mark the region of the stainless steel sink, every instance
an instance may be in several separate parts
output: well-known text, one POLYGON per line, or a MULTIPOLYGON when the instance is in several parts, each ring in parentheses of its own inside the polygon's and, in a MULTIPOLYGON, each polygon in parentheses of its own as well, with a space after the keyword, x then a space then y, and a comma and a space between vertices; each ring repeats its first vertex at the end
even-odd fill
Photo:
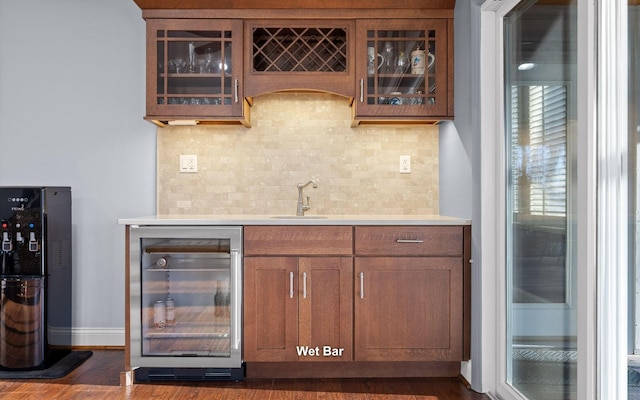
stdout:
POLYGON ((278 216, 272 216, 269 218, 276 219, 325 219, 328 217, 324 216, 312 215, 308 216, 304 216, 286 215, 280 215, 278 216))

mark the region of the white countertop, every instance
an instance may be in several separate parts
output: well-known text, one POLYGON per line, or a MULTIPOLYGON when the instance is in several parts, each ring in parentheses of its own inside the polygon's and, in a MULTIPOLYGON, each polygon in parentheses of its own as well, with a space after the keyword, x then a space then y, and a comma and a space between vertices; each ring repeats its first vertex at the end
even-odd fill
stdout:
POLYGON ((119 219, 118 223, 122 225, 169 225, 173 226, 184 225, 212 225, 216 226, 227 225, 471 225, 471 220, 437 215, 335 215, 317 216, 310 214, 303 217, 289 216, 257 215, 161 215, 119 219))

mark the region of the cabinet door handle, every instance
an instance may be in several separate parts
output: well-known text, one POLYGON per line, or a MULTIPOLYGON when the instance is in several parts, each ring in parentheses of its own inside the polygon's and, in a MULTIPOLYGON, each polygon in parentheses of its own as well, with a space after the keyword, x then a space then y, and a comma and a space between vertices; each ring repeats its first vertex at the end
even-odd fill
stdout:
POLYGON ((303 298, 307 299, 307 274, 305 271, 303 274, 303 298))
POLYGON ((235 102, 236 103, 238 103, 239 102, 238 91, 239 84, 237 79, 235 79, 234 84, 235 102))
POLYGON ((359 273, 360 283, 360 298, 363 299, 364 297, 364 273, 362 272, 359 273))
POLYGON ((363 103, 364 101, 364 79, 361 78, 360 81, 360 102, 363 103))
POLYGON ((240 252, 237 250, 231 250, 231 256, 234 282, 232 284, 233 299, 232 310, 233 313, 231 317, 233 326, 231 348, 234 350, 240 350, 241 338, 240 336, 242 319, 241 314, 242 304, 241 306, 242 296, 241 290, 242 286, 242 269, 240 252))
POLYGON ((293 287, 294 283, 294 273, 292 272, 290 272, 290 289, 289 293, 291 299, 292 298, 294 297, 294 291, 293 287))
POLYGON ((424 241, 420 239, 397 239, 396 242, 399 243, 423 243, 424 241))

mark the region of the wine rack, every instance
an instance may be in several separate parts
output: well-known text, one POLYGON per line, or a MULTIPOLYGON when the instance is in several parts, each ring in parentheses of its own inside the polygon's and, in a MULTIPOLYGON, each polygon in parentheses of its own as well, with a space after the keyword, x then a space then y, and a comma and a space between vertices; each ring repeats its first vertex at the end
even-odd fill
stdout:
POLYGON ((252 59, 254 72, 345 72, 347 68, 347 28, 334 27, 330 28, 303 27, 297 28, 281 28, 264 27, 253 29, 253 54, 252 59))
POLYGON ((337 93, 348 97, 353 96, 354 76, 352 34, 354 27, 354 21, 261 20, 245 23, 245 36, 250 42, 245 51, 245 74, 246 78, 245 95, 252 96, 275 91, 292 90, 314 90, 337 93))

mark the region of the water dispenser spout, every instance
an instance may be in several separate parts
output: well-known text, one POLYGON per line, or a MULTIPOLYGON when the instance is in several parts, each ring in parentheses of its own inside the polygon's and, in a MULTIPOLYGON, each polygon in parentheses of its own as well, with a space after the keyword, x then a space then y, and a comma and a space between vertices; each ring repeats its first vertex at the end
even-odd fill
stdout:
POLYGON ((38 241, 37 241, 35 236, 35 232, 30 232, 29 237, 29 251, 34 252, 38 252, 39 250, 39 246, 38 241))
POLYGON ((9 236, 9 232, 4 231, 2 234, 2 241, 1 250, 4 252, 9 252, 13 250, 13 245, 10 237, 9 236))

